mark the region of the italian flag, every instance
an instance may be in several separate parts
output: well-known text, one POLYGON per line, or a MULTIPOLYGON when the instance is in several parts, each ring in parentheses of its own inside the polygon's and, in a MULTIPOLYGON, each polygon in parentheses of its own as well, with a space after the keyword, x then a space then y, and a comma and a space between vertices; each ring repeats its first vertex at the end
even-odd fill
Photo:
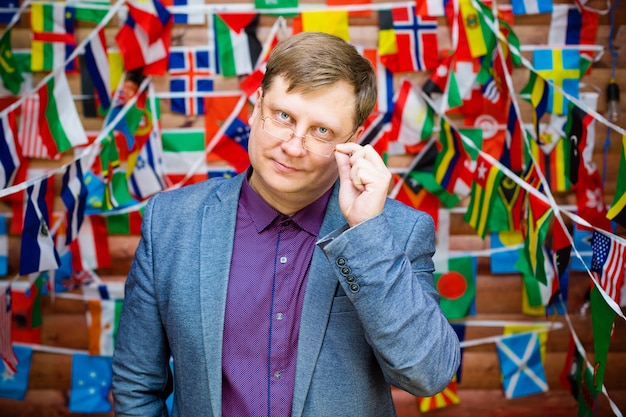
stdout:
POLYGON ((63 152, 74 147, 88 144, 87 136, 75 106, 65 72, 57 71, 37 93, 39 97, 40 103, 38 118, 39 133, 49 154, 54 157, 63 152))

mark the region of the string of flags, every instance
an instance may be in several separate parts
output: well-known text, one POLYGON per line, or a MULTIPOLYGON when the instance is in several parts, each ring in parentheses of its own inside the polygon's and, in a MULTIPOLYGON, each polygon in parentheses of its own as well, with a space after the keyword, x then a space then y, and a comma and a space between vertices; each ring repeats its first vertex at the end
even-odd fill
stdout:
MULTIPOLYGON (((464 219, 482 239, 489 237, 492 273, 521 273, 524 290, 523 312, 530 315, 559 314, 567 318, 567 283, 569 270, 587 272, 592 286, 590 301, 594 325, 595 363, 589 365, 573 326, 569 323, 576 374, 566 375, 583 412, 593 412, 599 392, 608 397, 615 415, 621 415, 602 386, 612 324, 626 302, 623 282, 626 241, 616 233, 617 226, 626 227, 626 131, 596 112, 597 95, 581 91, 581 80, 599 59, 596 38, 599 12, 576 0, 571 4, 554 4, 550 1, 512 0, 510 6, 471 0, 363 4, 329 0, 327 7, 300 7, 295 0, 255 0, 253 4, 209 5, 194 0, 170 2, 95 1, 83 2, 0 2, 0 20, 8 24, 0 40, 2 92, 0 116, 0 198, 12 209, 8 233, 22 235, 19 273, 0 293, 0 345, 6 376, 0 384, 0 395, 4 395, 4 383, 25 377, 19 366, 30 366, 28 348, 12 342, 36 343, 36 333, 20 340, 11 330, 11 316, 16 314, 17 298, 26 297, 29 330, 40 328, 40 319, 31 317, 40 295, 87 288, 97 269, 111 265, 105 235, 115 233, 138 233, 143 203, 155 193, 218 176, 232 176, 247 169, 248 106, 263 77, 265 61, 278 40, 298 31, 321 30, 350 40, 350 17, 360 15, 374 16, 379 27, 376 47, 355 46, 373 63, 379 82, 379 98, 362 140, 384 155, 415 154, 409 167, 394 174, 392 197, 432 214, 440 233, 445 232, 440 210, 465 210, 464 219), (603 181, 592 159, 597 122, 623 137, 613 203, 604 205, 603 181), (549 39, 545 47, 522 46, 514 30, 515 15, 550 13, 549 39), (83 117, 101 117, 104 127, 97 133, 85 131, 67 78, 80 75, 83 117), (30 52, 12 51, 11 30, 20 18, 29 15, 32 38, 30 52), (202 45, 181 47, 175 25, 206 25, 208 42, 202 45), (170 112, 204 122, 204 127, 161 128, 162 98, 170 102, 170 112), (69 158, 71 162, 41 173, 29 168, 29 160, 69 158), (452 47, 444 52, 437 43, 440 18, 446 19, 452 47), (568 210, 556 202, 554 192, 576 194, 576 210, 568 210), (259 39, 259 19, 268 14, 276 19, 265 39, 259 39), (122 23, 111 46, 105 31, 114 15, 122 23), (152 77, 168 77, 170 92, 155 92, 152 77), (28 276, 28 296, 11 288, 21 276, 28 276), (238 91, 219 91, 216 86, 223 80, 236 80, 238 91), (513 71, 528 73, 526 86, 515 89, 513 71), (74 28, 83 24, 94 29, 81 41, 74 28), (55 196, 60 196, 66 211, 57 213, 52 210, 55 196), (416 85, 410 74, 427 73, 424 85, 416 85), (522 121, 523 108, 531 109, 532 123, 522 121), (32 74, 48 73, 33 87, 32 74), (54 190, 55 176, 62 177, 60 192, 54 190), (530 61, 522 51, 532 52, 530 61)), ((507 399, 548 390, 539 349, 545 345, 539 331, 524 331, 496 340, 507 399)), ((476 258, 459 256, 443 263, 435 276, 445 314, 453 321, 475 315, 476 258)), ((106 358, 112 353, 110 342, 91 342, 88 354, 74 359, 91 361, 101 379, 70 401, 70 411, 106 412, 109 381, 106 358)), ((89 329, 113 331, 123 295, 89 304, 89 329)), ((459 374, 444 393, 420 402, 426 409, 458 403, 459 374)), ((90 385, 87 377, 78 375, 77 385, 90 385)))

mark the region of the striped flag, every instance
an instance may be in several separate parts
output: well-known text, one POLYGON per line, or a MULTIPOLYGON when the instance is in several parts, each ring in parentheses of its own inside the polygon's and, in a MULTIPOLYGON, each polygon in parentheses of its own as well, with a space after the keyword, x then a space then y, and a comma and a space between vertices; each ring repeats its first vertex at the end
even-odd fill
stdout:
MULTIPOLYGON (((519 269, 529 272, 533 279, 544 285, 548 285, 548 277, 545 266, 545 252, 543 248, 553 213, 553 211, 550 205, 534 195, 529 193, 528 196, 528 202, 526 224, 523 230, 525 241, 522 257, 518 260, 527 266, 519 269)), ((543 299, 533 298, 529 293, 529 302, 531 306, 543 305, 543 299)))
POLYGON ((111 261, 107 238, 107 234, 106 223, 103 217, 96 215, 91 215, 85 217, 77 238, 71 242, 70 247, 72 255, 73 271, 93 270, 111 265, 111 261))
POLYGON ((460 403, 460 398, 458 395, 456 375, 445 389, 431 397, 417 397, 420 412, 423 413, 433 410, 447 407, 452 405, 456 405, 460 403))
POLYGON ((533 120, 537 137, 539 137, 539 123, 548 108, 548 103, 552 88, 545 80, 534 71, 530 71, 529 79, 527 83, 520 92, 520 97, 531 104, 533 108, 533 120))
POLYGON ((204 6, 205 4, 204 0, 166 0, 162 3, 167 6, 191 6, 190 10, 186 10, 182 12, 173 12, 173 20, 174 24, 200 25, 204 25, 206 21, 206 11, 199 8, 197 9, 193 9, 194 6, 204 6))
POLYGON ((11 286, 7 285, 4 289, 0 290, 0 355, 4 364, 6 367, 6 371, 9 376, 15 374, 17 370, 18 361, 13 350, 11 335, 12 312, 11 293, 11 286))
POLYGON ((74 28, 75 8, 67 6, 61 3, 51 3, 47 4, 39 3, 34 3, 31 7, 31 28, 33 35, 33 41, 50 42, 58 42, 72 44, 76 44, 76 39, 74 35, 74 28))
POLYGON ((88 191, 84 181, 81 163, 80 159, 68 165, 63 176, 61 194, 61 198, 67 209, 66 218, 66 245, 69 245, 77 236, 84 219, 88 191))
POLYGON ((302 30, 306 32, 322 32, 337 36, 348 42, 350 41, 348 17, 349 15, 347 10, 335 10, 331 11, 327 10, 322 10, 318 11, 304 11, 301 13, 302 25, 302 30))
POLYGON ((591 265, 590 269, 596 279, 607 294, 619 305, 621 289, 623 285, 624 276, 624 272, 626 268, 626 245, 621 242, 616 238, 612 238, 607 235, 594 229, 591 244, 593 252, 591 265))
POLYGON ((459 131, 452 126, 443 118, 441 118, 439 140, 442 146, 435 163, 435 177, 438 183, 447 191, 462 197, 466 196, 470 191, 469 185, 472 181, 472 173, 467 166, 470 162, 470 158, 464 147, 459 131))
POLYGON ((503 174, 498 167, 492 164, 480 154, 478 157, 473 179, 470 202, 464 217, 465 221, 473 227, 481 238, 484 238, 488 228, 491 209, 502 179, 503 174))
POLYGON ((88 72, 96 91, 101 108, 105 111, 108 110, 111 104, 112 90, 110 80, 110 65, 104 28, 102 28, 95 37, 94 37, 86 44, 84 57, 88 72))
POLYGON ((262 51, 262 46, 256 35, 256 30, 259 20, 259 13, 219 13, 214 16, 215 37, 217 44, 217 48, 219 59, 218 72, 226 77, 238 75, 244 75, 252 73, 256 63, 262 51))
POLYGON ((513 14, 521 15, 522 14, 533 14, 548 13, 552 12, 553 8, 553 0, 511 0, 512 10, 513 8, 513 14))
POLYGON ((6 215, 0 215, 0 275, 4 276, 8 275, 8 243, 7 224, 7 220, 6 215))
POLYGON ((17 132, 14 111, 5 111, 0 114, 0 189, 12 185, 14 181, 21 164, 20 150, 17 141, 17 132))
POLYGON ((205 151, 205 135, 203 130, 191 129, 170 129, 162 131, 163 151, 163 164, 165 176, 169 185, 176 184, 185 179, 185 184, 196 183, 207 179, 208 175, 209 167, 206 160, 205 151))
POLYGON ((444 16, 444 0, 416 0, 416 14, 420 16, 444 16))
POLYGON ((61 71, 54 74, 44 86, 38 90, 39 101, 38 124, 40 134, 49 154, 54 157, 67 150, 77 146, 87 144, 87 137, 81 120, 72 97, 72 93, 65 73, 61 71))
POLYGON ((21 243, 19 274, 24 275, 58 268, 60 264, 60 259, 55 247, 53 237, 49 230, 49 212, 46 200, 46 195, 48 184, 51 178, 46 178, 32 185, 27 188, 27 203, 24 218, 21 243))
POLYGON ((607 217, 624 227, 626 227, 626 136, 622 136, 622 143, 620 155, 620 159, 617 178, 617 182, 613 200, 610 208, 607 213, 607 217))
POLYGON ((25 95, 21 108, 21 115, 18 127, 18 137, 22 150, 22 154, 24 157, 44 159, 51 159, 52 155, 48 151, 39 133, 38 118, 40 103, 38 94, 25 95))
POLYGON ((406 145, 414 145, 420 141, 429 139, 433 133, 434 125, 434 111, 414 89, 412 82, 405 78, 401 83, 395 98, 395 103, 391 122, 390 141, 396 140, 406 145))
POLYGON ((107 285, 100 285, 95 288, 92 286, 83 286, 83 293, 86 310, 86 316, 88 335, 88 350, 90 355, 105 356, 112 356, 113 354, 121 310, 123 305, 123 290, 119 292, 117 288, 109 289, 107 285))
POLYGON ((147 141, 142 148, 137 158, 132 172, 129 179, 129 185, 131 193, 139 200, 143 200, 160 191, 166 188, 164 174, 162 141, 160 133, 157 125, 151 132, 147 141))

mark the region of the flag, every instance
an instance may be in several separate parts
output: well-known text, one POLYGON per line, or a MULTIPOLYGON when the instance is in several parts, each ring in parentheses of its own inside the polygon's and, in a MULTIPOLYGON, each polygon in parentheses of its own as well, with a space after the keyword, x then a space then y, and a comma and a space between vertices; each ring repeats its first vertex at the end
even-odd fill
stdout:
POLYGON ((552 0, 511 0, 512 9, 514 14, 518 15, 525 14, 534 14, 547 13, 552 12, 553 8, 553 4, 552 0))
POLYGON ((551 86, 540 76, 535 72, 531 70, 528 82, 527 83, 520 92, 520 97, 532 104, 533 110, 533 122, 537 138, 539 138, 539 124, 542 117, 548 109, 549 98, 552 91, 551 86))
POLYGON ((11 295, 12 313, 12 318, 11 337, 14 342, 31 343, 39 344, 41 341, 41 333, 42 327, 40 311, 42 306, 36 304, 41 302, 41 297, 37 297, 37 288, 31 285, 31 288, 26 291, 19 291, 13 290, 11 295), (39 312, 39 316, 37 316, 36 312, 39 312))
POLYGON ((88 339, 88 350, 90 355, 103 356, 112 356, 114 350, 120 314, 123 304, 123 299, 93 299, 85 298, 88 339))
POLYGON ((53 238, 49 230, 49 213, 46 201, 46 192, 50 178, 46 178, 33 184, 27 188, 27 203, 25 213, 21 244, 19 274, 23 275, 57 268, 60 264, 59 256, 54 245, 53 238))
POLYGON ((626 245, 618 240, 594 229, 591 244, 593 252, 590 271, 591 270, 593 276, 610 298, 612 298, 619 306, 620 302, 620 294, 624 279, 624 271, 626 268, 626 245))
MULTIPOLYGON (((5 368, 0 374, 0 398, 6 398, 19 401, 23 401, 27 393, 30 372, 33 349, 25 346, 15 346, 13 348, 17 361, 16 371, 14 374, 5 363, 5 368)), ((0 301, 0 309, 2 303, 0 301)))
POLYGON ((104 27, 85 45, 84 61, 86 65, 88 73, 95 89, 101 108, 106 112, 109 108, 111 103, 112 91, 110 80, 110 70, 111 72, 104 27))
POLYGON ((518 247, 523 246, 524 240, 521 231, 503 231, 499 232, 490 232, 490 244, 491 254, 489 258, 490 262, 490 270, 492 274, 512 274, 520 272, 515 266, 520 254, 518 247), (512 248, 507 250, 508 246, 512 248))
POLYGON ((255 104, 256 98, 255 94, 260 86, 264 77, 266 69, 266 64, 269 59, 271 52, 278 43, 278 32, 281 26, 281 21, 277 20, 272 27, 268 36, 263 45, 263 49, 255 65, 254 71, 240 80, 239 87, 248 97, 251 102, 255 104))
POLYGON ((594 166, 592 171, 585 169, 579 169, 579 180, 576 189, 577 214, 595 227, 603 230, 612 231, 612 226, 607 216, 607 209, 604 200, 604 189, 598 169, 594 166))
POLYGON ((21 165, 21 149, 17 140, 17 132, 14 111, 5 111, 0 114, 0 189, 13 185, 21 165))
POLYGON ((414 89, 411 81, 404 79, 401 83, 394 99, 394 107, 391 122, 390 140, 399 142, 405 145, 411 146, 419 142, 430 138, 434 129, 434 111, 414 89))
POLYGON ((521 230, 523 197, 524 193, 521 186, 509 176, 503 175, 497 188, 495 197, 492 203, 491 209, 489 213, 488 229, 492 231, 516 231, 521 230))
MULTIPOLYGON (((569 102, 568 108, 567 119, 564 129, 566 136, 564 140, 566 144, 569 162, 566 166, 568 170, 568 177, 572 185, 578 184, 579 169, 587 169, 579 164, 584 155, 584 150, 587 146, 587 139, 589 127, 594 119, 593 116, 574 104, 573 102, 569 102)), ((587 160, 587 165, 591 162, 587 160)))
POLYGON ((444 16, 444 0, 416 0, 416 14, 420 16, 444 16))
POLYGON ((464 219, 469 224, 474 228, 480 237, 484 239, 489 223, 491 209, 503 176, 499 168, 490 162, 481 154, 478 157, 472 184, 471 197, 464 219))
POLYGON ((558 314, 565 314, 567 305, 569 281, 569 267, 570 263, 572 246, 567 229, 560 221, 555 221, 553 226, 552 251, 553 262, 557 276, 548 305, 555 308, 558 314))
POLYGON ((103 194, 103 201, 104 207, 108 210, 115 208, 119 208, 131 205, 136 202, 130 194, 126 171, 120 159, 120 155, 115 138, 110 136, 102 142, 102 148, 100 154, 100 159, 102 166, 102 174, 104 185, 103 194))
POLYGON ((591 288, 590 299, 594 346, 594 354, 595 358, 593 382, 596 394, 602 391, 602 387, 604 382, 604 376, 607 364, 607 360, 611 337, 613 332, 616 313, 606 302, 595 285, 591 288))
POLYGON ((549 92, 547 112, 557 115, 562 115, 567 113, 567 100, 560 91, 561 90, 573 97, 578 99, 579 85, 579 81, 582 74, 581 71, 580 54, 578 50, 572 49, 563 49, 553 48, 551 49, 537 49, 533 51, 533 64, 538 75, 543 78, 550 81, 556 88, 551 88, 549 92))
POLYGON ((89 22, 97 24, 101 22, 106 15, 110 6, 110 2, 106 0, 68 0, 67 3, 72 5, 75 9, 75 20, 78 21, 89 22))
POLYGON ((19 0, 0 0, 0 23, 9 23, 12 19, 15 14, 19 9, 19 0))
POLYGON ((167 70, 169 50, 171 42, 172 18, 170 13, 164 5, 158 0, 141 2, 129 2, 127 19, 115 38, 124 60, 124 68, 128 71, 141 69, 143 75, 163 75, 167 70))
POLYGON ((324 32, 341 38, 348 42, 350 41, 348 18, 348 14, 347 10, 325 10, 321 11, 303 11, 301 14, 303 31, 312 32, 324 32))
POLYGON ((247 151, 250 131, 250 126, 243 119, 238 116, 234 116, 231 120, 227 122, 228 124, 216 146, 212 150, 212 152, 222 158, 238 173, 245 171, 248 167, 250 162, 247 151))
POLYGON ((205 135, 204 131, 196 129, 167 129, 162 132, 163 154, 163 167, 166 180, 169 185, 177 184, 182 181, 186 181, 181 185, 199 182, 207 179, 208 175, 209 167, 206 160, 205 151, 205 135))
POLYGON ((165 0, 164 3, 167 6, 183 7, 183 11, 176 11, 173 15, 173 24, 198 25, 204 25, 206 22, 206 11, 202 10, 202 8, 205 4, 204 0, 165 0), (185 6, 189 6, 187 11, 185 10, 185 6))
POLYGON ((8 243, 7 226, 7 222, 6 215, 0 215, 0 275, 4 276, 8 275, 8 243))
POLYGON ((74 28, 75 8, 64 4, 54 3, 42 4, 44 3, 36 3, 31 5, 31 28, 33 35, 32 37, 33 41, 46 42, 58 42, 72 44, 76 44, 76 39, 74 35, 74 28))
POLYGON ((11 30, 10 28, 4 32, 4 33, 0 39, 0 77, 4 86, 14 95, 18 95, 20 92, 22 83, 24 80, 20 69, 12 51, 11 36, 11 30))
POLYGON ((21 109, 21 115, 18 127, 18 140, 21 146, 23 156, 33 158, 49 159, 52 157, 49 153, 39 133, 38 120, 39 110, 40 106, 38 94, 28 94, 23 99, 21 109))
POLYGON ((80 158, 68 165, 63 176, 61 194, 62 201, 67 209, 66 218, 66 245, 69 245, 77 236, 84 219, 88 191, 84 181, 80 158))
POLYGON ((548 387, 544 368, 541 360, 539 338, 537 332, 532 332, 502 337, 496 341, 496 346, 502 375, 505 394, 506 398, 510 399, 519 397, 548 391, 548 387))
POLYGON ((214 17, 215 37, 217 44, 217 48, 219 59, 218 72, 226 77, 238 75, 250 74, 253 70, 262 50, 262 46, 256 35, 257 26, 259 21, 259 13, 239 13, 235 14, 221 13, 217 13, 214 17))
MULTIPOLYGON (((579 7, 575 5, 555 4, 553 7, 548 36, 548 45, 553 45, 557 46, 566 45, 595 45, 599 21, 599 13, 586 7, 579 7)), ((582 59, 586 59, 590 64, 593 59, 593 51, 586 51, 582 47, 580 51, 582 59)))
POLYGON ((505 145, 500 159, 504 166, 515 172, 521 171, 524 165, 524 144, 523 135, 526 133, 522 126, 515 100, 511 100, 508 108, 507 119, 507 124, 505 136, 505 145))
POLYGON ((433 410, 443 408, 461 403, 458 395, 457 384, 457 378, 454 376, 452 380, 445 389, 433 396, 427 397, 417 397, 420 412, 423 413, 433 410))
POLYGON ((459 15, 455 21, 458 26, 458 43, 456 46, 456 53, 459 58, 476 58, 486 55, 493 46, 495 39, 494 35, 485 20, 485 14, 493 19, 490 9, 483 7, 480 10, 475 7, 471 0, 459 0, 459 15), (468 56, 466 51, 470 51, 468 56))
POLYGON ((110 266, 111 261, 107 237, 107 232, 105 220, 102 216, 95 215, 91 215, 85 217, 77 238, 71 242, 70 247, 72 255, 73 271, 93 270, 110 266))
POLYGON ((379 10, 379 32, 378 47, 381 61, 391 72, 407 72, 422 71, 436 68, 439 62, 437 32, 437 17, 416 16, 414 5, 404 7, 395 7, 390 10, 379 10))
POLYGON ((188 115, 197 115, 204 114, 204 98, 198 93, 213 91, 213 79, 215 64, 212 60, 214 56, 208 48, 190 47, 176 47, 171 50, 169 61, 169 69, 170 91, 174 93, 183 93, 184 97, 171 97, 171 111, 188 115))
MULTIPOLYGON (((528 193, 527 214, 525 227, 523 230, 525 242, 520 261, 524 261, 527 267, 522 269, 529 272, 531 276, 544 285, 548 284, 545 268, 545 255, 543 249, 553 211, 549 204, 533 194, 528 193)), ((532 306, 537 306, 540 300, 533 298, 529 300, 532 306)))
POLYGON ((626 135, 622 137, 622 142, 618 172, 613 200, 610 208, 607 213, 606 217, 621 225, 622 227, 626 227, 626 135))
POLYGON ((111 235, 115 234, 120 235, 139 235, 140 233, 143 213, 143 208, 140 210, 116 214, 111 214, 106 216, 107 233, 111 235))
POLYGON ((446 317, 451 320, 456 319, 460 319, 472 314, 475 308, 477 263, 475 257, 448 258, 448 270, 444 272, 436 272, 434 277, 436 288, 440 295, 440 305, 446 317))
POLYGON ((249 132, 249 127, 247 123, 249 116, 244 95, 230 95, 218 97, 205 97, 205 136, 207 146, 212 143, 216 146, 208 151, 207 159, 215 158, 227 161, 236 171, 240 172, 246 169, 249 162, 247 154, 247 144, 249 132), (216 135, 221 135, 219 140, 216 135))
MULTIPOLYGON (((346 6, 367 5, 371 5, 372 0, 326 0, 325 2, 327 6, 346 6)), ((358 16, 365 17, 371 17, 372 13, 371 9, 365 9, 363 10, 348 10, 348 17, 358 16)))
MULTIPOLYGON (((254 9, 269 9, 276 8, 280 9, 287 8, 298 8, 298 0, 254 0, 254 9)), ((295 14, 298 10, 293 10, 295 14)))
POLYGON ((57 72, 49 79, 45 85, 38 90, 39 102, 38 123, 39 133, 50 155, 54 157, 67 150, 74 147, 87 144, 87 137, 73 100, 71 90, 64 72, 57 72))
POLYGON ((154 127, 147 142, 143 146, 137 158, 132 172, 129 179, 129 183, 131 194, 139 200, 144 200, 154 194, 166 188, 164 173, 163 153, 161 135, 158 127, 154 127))
POLYGON ((10 376, 17 372, 18 360, 14 351, 11 334, 12 312, 12 293, 10 284, 6 284, 8 285, 0 291, 0 355, 5 368, 5 373, 10 376))
POLYGON ((112 407, 108 399, 112 377, 111 358, 100 356, 91 356, 84 354, 72 354, 71 383, 68 408, 71 413, 109 413, 112 407))
POLYGON ((435 163, 435 177, 437 181, 445 190, 458 196, 463 197, 469 194, 470 189, 469 185, 472 181, 472 174, 467 165, 469 164, 470 158, 463 145, 459 131, 452 126, 444 118, 440 118, 440 128, 439 141, 442 147, 435 163))
POLYGON ((569 391, 578 402, 579 407, 578 412, 578 416, 590 417, 594 415, 597 403, 597 395, 593 383, 593 374, 588 366, 583 352, 581 353, 578 349, 574 340, 571 336, 569 346, 564 366, 560 375, 560 385, 565 389, 569 391))

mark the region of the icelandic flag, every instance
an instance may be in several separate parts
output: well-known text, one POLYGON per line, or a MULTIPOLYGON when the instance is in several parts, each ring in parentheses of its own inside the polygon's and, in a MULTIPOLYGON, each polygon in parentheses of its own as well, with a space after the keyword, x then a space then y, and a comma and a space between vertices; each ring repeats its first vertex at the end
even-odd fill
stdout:
POLYGON ((187 115, 198 115, 205 114, 204 103, 204 97, 195 94, 199 93, 213 91, 213 74, 215 74, 215 67, 214 56, 208 48, 179 47, 171 50, 169 60, 169 68, 170 90, 174 93, 183 93, 184 97, 175 97, 171 98, 171 109, 175 112, 187 115))
POLYGON ((49 230, 49 213, 46 201, 46 192, 49 178, 37 182, 27 188, 27 202, 24 219, 21 244, 19 274, 22 275, 59 268, 60 263, 60 259, 55 247, 53 237, 49 230))

